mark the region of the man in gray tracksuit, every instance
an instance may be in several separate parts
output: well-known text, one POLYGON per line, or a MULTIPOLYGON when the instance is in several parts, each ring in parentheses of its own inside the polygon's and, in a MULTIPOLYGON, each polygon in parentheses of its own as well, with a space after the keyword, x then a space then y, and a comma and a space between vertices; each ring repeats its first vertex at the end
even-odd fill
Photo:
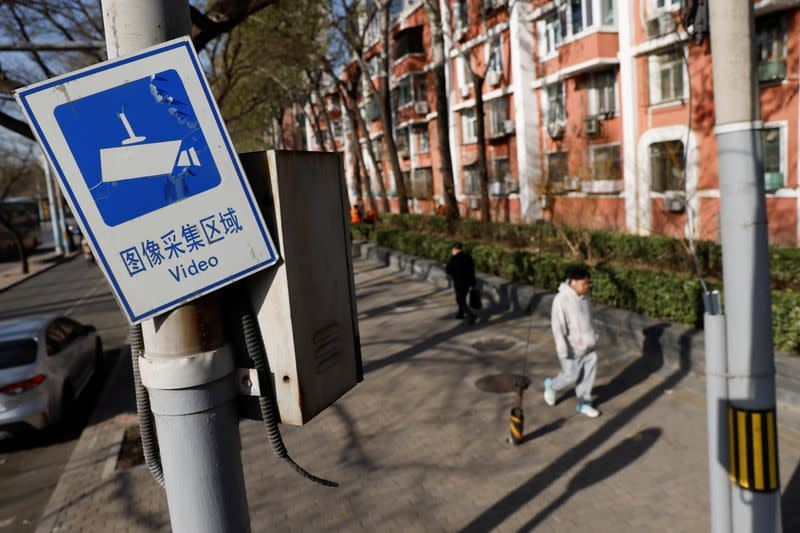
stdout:
POLYGON ((578 401, 577 412, 593 418, 599 416, 599 411, 591 405, 591 390, 596 376, 597 360, 595 349, 597 337, 592 324, 592 314, 589 296, 590 274, 585 267, 575 267, 569 271, 567 280, 561 284, 552 306, 552 321, 551 325, 561 370, 555 378, 547 378, 544 383, 544 399, 549 406, 555 405, 557 392, 570 386, 580 379, 575 388, 578 401))

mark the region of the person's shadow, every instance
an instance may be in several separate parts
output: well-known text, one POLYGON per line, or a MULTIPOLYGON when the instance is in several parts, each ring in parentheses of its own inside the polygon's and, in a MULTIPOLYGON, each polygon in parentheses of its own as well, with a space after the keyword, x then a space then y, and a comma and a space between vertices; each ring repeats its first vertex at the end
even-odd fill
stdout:
POLYGON ((646 380, 649 376, 662 368, 664 364, 664 357, 661 342, 661 338, 665 330, 670 327, 670 323, 660 323, 643 329, 644 338, 640 355, 609 382, 594 389, 596 399, 594 403, 598 406, 625 392, 646 380))

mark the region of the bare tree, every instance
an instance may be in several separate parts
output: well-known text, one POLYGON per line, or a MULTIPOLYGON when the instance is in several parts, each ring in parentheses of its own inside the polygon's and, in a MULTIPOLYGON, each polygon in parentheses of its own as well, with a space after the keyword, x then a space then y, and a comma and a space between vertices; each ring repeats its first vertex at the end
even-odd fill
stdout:
MULTIPOLYGON (((18 49, 27 56, 28 61, 0 61, 0 92, 9 94, 14 90, 39 80, 100 61, 105 58, 104 50, 89 46, 69 51, 40 52, 34 45, 37 41, 52 40, 56 36, 65 43, 91 43, 104 41, 103 24, 100 2, 96 0, 5 0, 0 3, 0 30, 7 40, 20 43, 18 49)), ((234 29, 254 14, 273 4, 277 4, 279 0, 209 0, 205 2, 196 1, 189 9, 193 26, 192 36, 195 47, 199 52, 210 43, 234 29), (204 11, 199 8, 200 3, 206 7, 204 11)), ((11 112, 0 105, 0 126, 32 140, 34 136, 26 122, 17 117, 15 106, 11 112)))
POLYGON ((339 14, 333 14, 336 21, 333 26, 350 49, 353 58, 357 63, 364 76, 369 94, 377 101, 383 134, 383 138, 393 176, 401 213, 408 213, 408 199, 394 136, 394 128, 390 92, 391 58, 390 48, 391 32, 391 9, 392 0, 376 0, 374 3, 354 0, 350 2, 344 1, 338 7, 339 14), (379 22, 381 44, 379 52, 380 64, 377 83, 371 79, 366 57, 368 51, 365 41, 366 29, 375 21, 379 22))
MULTIPOLYGON (((491 221, 489 193, 488 187, 489 179, 486 150, 486 117, 483 96, 483 88, 487 73, 492 66, 488 60, 481 68, 480 62, 472 60, 476 47, 460 46, 455 45, 454 50, 458 53, 468 70, 474 93, 477 146, 477 158, 480 187, 481 204, 480 208, 482 221, 487 222, 491 221)), ((456 43, 452 30, 452 13, 450 19, 441 26, 451 42, 456 43)), ((479 6, 479 11, 484 27, 487 21, 486 10, 482 1, 479 6)), ((491 46, 488 38, 483 46, 491 46)))
POLYGON ((24 241, 25 237, 25 230, 28 225, 25 214, 20 212, 14 204, 7 202, 14 195, 21 194, 26 189, 30 189, 30 184, 34 182, 37 175, 36 164, 32 147, 23 154, 15 153, 9 150, 3 150, 0 168, 0 225, 10 236, 13 241, 20 264, 21 272, 26 275, 29 271, 28 252, 24 241))
POLYGON ((433 71, 435 83, 436 107, 437 145, 440 156, 440 173, 442 177, 446 214, 447 220, 457 220, 460 216, 455 191, 455 185, 449 139, 449 109, 446 82, 446 64, 444 34, 442 27, 442 14, 440 0, 425 0, 425 8, 431 34, 433 63, 433 71))

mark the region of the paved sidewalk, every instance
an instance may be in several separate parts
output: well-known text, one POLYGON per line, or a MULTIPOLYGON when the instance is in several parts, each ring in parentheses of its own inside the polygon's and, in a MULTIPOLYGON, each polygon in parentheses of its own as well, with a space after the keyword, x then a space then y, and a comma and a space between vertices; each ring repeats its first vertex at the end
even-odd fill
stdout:
MULTIPOLYGON (((283 427, 286 444, 296 461, 316 474, 342 483, 338 490, 308 484, 274 458, 258 423, 242 422, 241 431, 253 531, 488 531, 618 531, 709 531, 704 397, 683 385, 684 373, 665 367, 659 351, 660 329, 648 330, 643 347, 628 339, 601 339, 599 355, 616 352, 622 357, 601 359, 597 396, 603 415, 594 421, 575 414, 575 399, 566 395, 551 409, 541 399, 541 380, 556 368, 547 320, 511 314, 486 314, 479 324, 471 328, 451 318, 455 311, 451 293, 399 276, 362 260, 355 261, 366 380, 305 427, 283 427), (531 339, 529 370, 535 387, 524 397, 526 443, 516 448, 505 443, 513 396, 481 392, 473 386, 476 379, 489 374, 520 371, 529 330, 531 339)), ((116 439, 134 420, 130 365, 118 367, 106 401, 84 433, 43 518, 41 531, 167 531, 169 526, 165 497, 143 465, 112 473, 116 439)), ((785 532, 800 526, 800 432, 785 426, 780 427, 781 478, 787 494, 784 499, 785 532)))
POLYGON ((0 264, 0 292, 54 267, 61 262, 72 259, 77 256, 77 252, 73 252, 65 256, 65 255, 54 252, 47 252, 34 254, 29 257, 29 272, 26 274, 22 274, 19 261, 5 261, 0 264))

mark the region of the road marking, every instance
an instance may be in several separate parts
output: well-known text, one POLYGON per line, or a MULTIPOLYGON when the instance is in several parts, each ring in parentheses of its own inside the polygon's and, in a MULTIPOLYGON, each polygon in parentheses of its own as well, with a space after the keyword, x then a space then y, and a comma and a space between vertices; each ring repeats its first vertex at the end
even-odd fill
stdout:
POLYGON ((84 294, 79 301, 72 305, 65 313, 66 315, 70 315, 74 309, 78 307, 101 286, 105 285, 105 280, 101 279, 98 284, 84 294))

